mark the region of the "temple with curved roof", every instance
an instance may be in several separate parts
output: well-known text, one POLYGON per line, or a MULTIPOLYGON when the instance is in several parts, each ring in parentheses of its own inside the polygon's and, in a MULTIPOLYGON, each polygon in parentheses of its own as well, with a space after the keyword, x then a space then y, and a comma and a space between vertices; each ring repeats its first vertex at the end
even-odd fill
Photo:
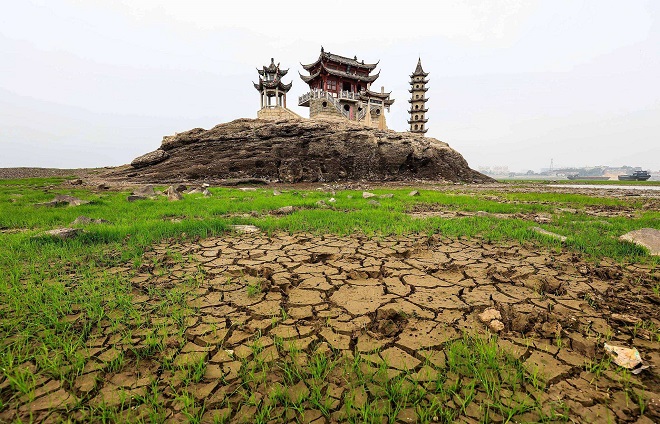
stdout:
POLYGON ((364 63, 364 60, 358 60, 357 56, 350 58, 327 52, 322 47, 320 54, 316 61, 306 65, 300 64, 309 75, 300 75, 301 79, 309 85, 310 91, 299 97, 299 106, 310 107, 310 119, 316 116, 335 117, 359 122, 382 129, 387 128, 384 113, 394 103, 394 99, 390 99, 390 93, 386 93, 382 87, 380 92, 371 90, 371 84, 378 79, 380 72, 372 73, 379 63, 364 63))

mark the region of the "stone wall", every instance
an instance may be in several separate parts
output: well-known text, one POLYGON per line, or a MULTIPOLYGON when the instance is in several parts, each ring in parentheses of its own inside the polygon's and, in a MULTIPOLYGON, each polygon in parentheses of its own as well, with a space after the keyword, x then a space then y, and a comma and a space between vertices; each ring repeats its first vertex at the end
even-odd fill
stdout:
POLYGON ((278 120, 285 119, 303 119, 301 116, 290 110, 286 108, 279 106, 274 107, 267 107, 260 109, 257 113, 257 117, 260 119, 278 120))
POLYGON ((384 108, 378 108, 372 107, 370 112, 371 114, 371 126, 378 129, 387 129, 387 127, 384 108), (380 109, 380 114, 376 113, 378 109, 380 109))
POLYGON ((341 113, 326 99, 320 98, 322 99, 310 99, 310 118, 318 117, 329 118, 338 118, 344 120, 349 120, 341 113), (326 104, 325 108, 323 105, 324 101, 326 104))

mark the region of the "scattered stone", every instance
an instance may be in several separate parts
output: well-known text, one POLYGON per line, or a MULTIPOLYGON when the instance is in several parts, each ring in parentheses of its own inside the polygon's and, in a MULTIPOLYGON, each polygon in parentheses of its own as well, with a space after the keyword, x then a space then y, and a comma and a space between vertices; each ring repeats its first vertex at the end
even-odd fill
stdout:
POLYGON ((101 183, 97 185, 97 189, 100 190, 107 190, 111 187, 107 184, 105 183, 101 183))
POLYGON ((416 190, 409 192, 409 196, 418 196, 420 195, 419 191, 416 190))
POLYGON ((132 195, 144 197, 155 197, 156 195, 153 185, 144 185, 146 186, 142 186, 137 189, 133 191, 132 195))
POLYGON ((70 184, 73 185, 82 185, 83 182, 82 179, 77 178, 79 179, 74 179, 69 181, 70 184))
POLYGON ((127 201, 129 202, 133 202, 141 200, 148 200, 148 197, 137 195, 130 195, 127 197, 127 201))
POLYGON ((324 208, 328 207, 328 206, 324 200, 320 200, 316 202, 315 205, 319 207, 324 208))
POLYGON ((501 320, 501 315, 500 311, 494 308, 488 308, 483 312, 479 315, 479 319, 484 323, 488 323, 493 320, 501 320))
POLYGON ((539 227, 531 227, 530 229, 535 232, 564 242, 567 240, 567 237, 562 235, 557 234, 546 230, 539 227))
POLYGON ((373 206, 376 206, 377 207, 381 205, 380 202, 379 202, 375 200, 369 200, 368 203, 369 204, 373 206))
POLYGON ((362 196, 364 199, 368 199, 374 197, 376 197, 376 194, 368 192, 364 192, 363 191, 362 196))
POLYGON ((229 225, 230 228, 234 231, 241 233, 253 233, 260 232, 259 228, 253 225, 229 225))
POLYGON ((213 195, 212 194, 208 189, 209 188, 203 188, 202 193, 205 197, 209 197, 213 195))
POLYGON ((552 222, 552 216, 548 214, 538 214, 534 217, 534 221, 540 224, 544 224, 552 222))
POLYGON ((287 215, 293 213, 294 211, 295 210, 293 206, 285 206, 272 211, 271 213, 275 215, 287 215))
POLYGON ((494 319, 488 324, 489 329, 494 332, 498 333, 503 330, 504 330, 505 326, 504 325, 500 320, 494 319))
POLYGON ((96 224, 105 224, 110 223, 110 221, 103 219, 94 219, 84 216, 78 216, 71 224, 71 225, 75 225, 96 224))
POLYGON ((381 199, 389 198, 393 198, 394 195, 390 193, 391 194, 383 194, 379 196, 377 196, 381 199))
MULTIPOLYGON (((181 194, 174 186, 170 186, 165 192, 167 196, 169 201, 177 201, 182 199, 183 198, 181 194)), ((185 191, 185 185, 184 187, 183 185, 184 189, 185 191)))
POLYGON ((243 187, 239 188, 239 190, 245 192, 251 192, 256 191, 256 188, 250 187, 243 187))
POLYGON ((55 229, 42 232, 34 236, 34 238, 45 237, 53 237, 61 239, 69 239, 74 237, 84 232, 83 230, 78 228, 58 228, 60 229, 55 229))
POLYGON ((277 190, 273 190, 273 196, 278 196, 282 194, 281 192, 277 190))
POLYGON ((633 243, 643 247, 649 250, 650 255, 655 256, 660 256, 660 230, 651 228, 644 228, 632 231, 620 236, 620 240, 633 243))
POLYGON ((57 195, 52 201, 43 203, 38 203, 34 206, 41 207, 53 207, 65 205, 74 206, 78 206, 89 203, 89 201, 79 199, 73 196, 67 195, 57 195))
POLYGON ((327 201, 330 203, 335 203, 336 201, 337 200, 333 197, 334 198, 331 198, 327 201))
POLYGON ((177 184, 172 186, 171 187, 178 193, 183 193, 187 190, 187 186, 183 184, 177 184))

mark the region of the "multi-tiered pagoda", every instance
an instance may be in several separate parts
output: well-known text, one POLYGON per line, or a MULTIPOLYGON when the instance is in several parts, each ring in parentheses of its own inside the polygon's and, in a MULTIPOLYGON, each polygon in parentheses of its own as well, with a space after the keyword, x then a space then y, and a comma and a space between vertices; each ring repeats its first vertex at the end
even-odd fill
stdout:
POLYGON ((257 69, 259 76, 259 83, 253 83, 254 87, 261 93, 261 108, 270 107, 286 107, 286 93, 292 88, 292 82, 288 84, 284 84, 280 79, 288 73, 288 69, 280 69, 280 64, 275 65, 273 57, 269 66, 265 66, 261 69, 257 69))
POLYGON ((364 123, 368 125, 383 129, 387 128, 384 113, 395 102, 390 97, 390 93, 385 93, 383 88, 378 92, 370 90, 371 84, 379 77, 379 73, 371 74, 378 64, 365 64, 363 60, 358 61, 357 57, 351 58, 341 56, 326 52, 321 47, 321 53, 316 61, 308 65, 301 65, 309 74, 308 76, 300 75, 301 79, 309 85, 310 91, 299 98, 299 106, 310 107, 310 118, 317 116, 336 117, 364 123))
POLYGON ((427 131, 426 124, 429 120, 425 118, 425 114, 428 110, 426 103, 428 100, 426 93, 429 89, 425 86, 429 81, 425 78, 430 74, 423 71, 421 62, 421 58, 419 58, 416 68, 412 75, 410 75, 411 80, 410 81, 411 88, 408 90, 411 94, 411 98, 408 102, 411 104, 409 124, 410 124, 410 132, 425 134, 427 131))

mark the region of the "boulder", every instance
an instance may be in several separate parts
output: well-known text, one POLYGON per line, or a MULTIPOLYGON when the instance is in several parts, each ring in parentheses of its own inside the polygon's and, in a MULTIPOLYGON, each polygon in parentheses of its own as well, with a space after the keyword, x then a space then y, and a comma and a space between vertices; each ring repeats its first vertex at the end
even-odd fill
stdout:
POLYGON ((130 163, 133 168, 139 168, 151 165, 157 164, 169 158, 169 154, 163 150, 159 149, 152 152, 147 153, 136 158, 130 163))
POLYGON ((409 181, 494 182, 491 178, 472 170, 462 156, 443 142, 414 133, 380 130, 353 122, 320 119, 300 120, 281 120, 240 119, 206 130, 199 128, 165 137, 159 149, 137 158, 127 167, 111 171, 107 176, 129 178, 133 181, 160 183, 182 180, 224 181, 234 179, 258 179, 291 183, 306 182, 355 181, 409 181))
POLYGON ((60 228, 41 232, 34 237, 52 237, 62 239, 68 239, 74 237, 83 232, 83 230, 78 228, 60 228))
POLYGON ((150 197, 155 197, 156 195, 153 185, 146 185, 138 188, 139 189, 134 190, 132 194, 137 196, 150 197))
POLYGON ((41 207, 53 207, 65 205, 72 206, 77 206, 89 203, 89 201, 79 199, 73 196, 67 195, 57 195, 52 201, 43 203, 38 203, 34 206, 41 207))
POLYGON ((295 209, 294 208, 293 206, 285 206, 272 211, 272 214, 277 215, 285 215, 293 213, 295 209))
POLYGON ((660 230, 651 228, 643 228, 641 229, 632 231, 620 236, 620 240, 633 243, 648 249, 650 254, 654 256, 660 256, 660 230))
POLYGON ((128 202, 132 202, 142 200, 147 200, 148 198, 149 197, 138 195, 130 195, 126 198, 128 202))
POLYGON ((179 187, 171 186, 165 191, 165 193, 170 201, 177 201, 182 199, 183 198, 181 194, 177 189, 179 187))

